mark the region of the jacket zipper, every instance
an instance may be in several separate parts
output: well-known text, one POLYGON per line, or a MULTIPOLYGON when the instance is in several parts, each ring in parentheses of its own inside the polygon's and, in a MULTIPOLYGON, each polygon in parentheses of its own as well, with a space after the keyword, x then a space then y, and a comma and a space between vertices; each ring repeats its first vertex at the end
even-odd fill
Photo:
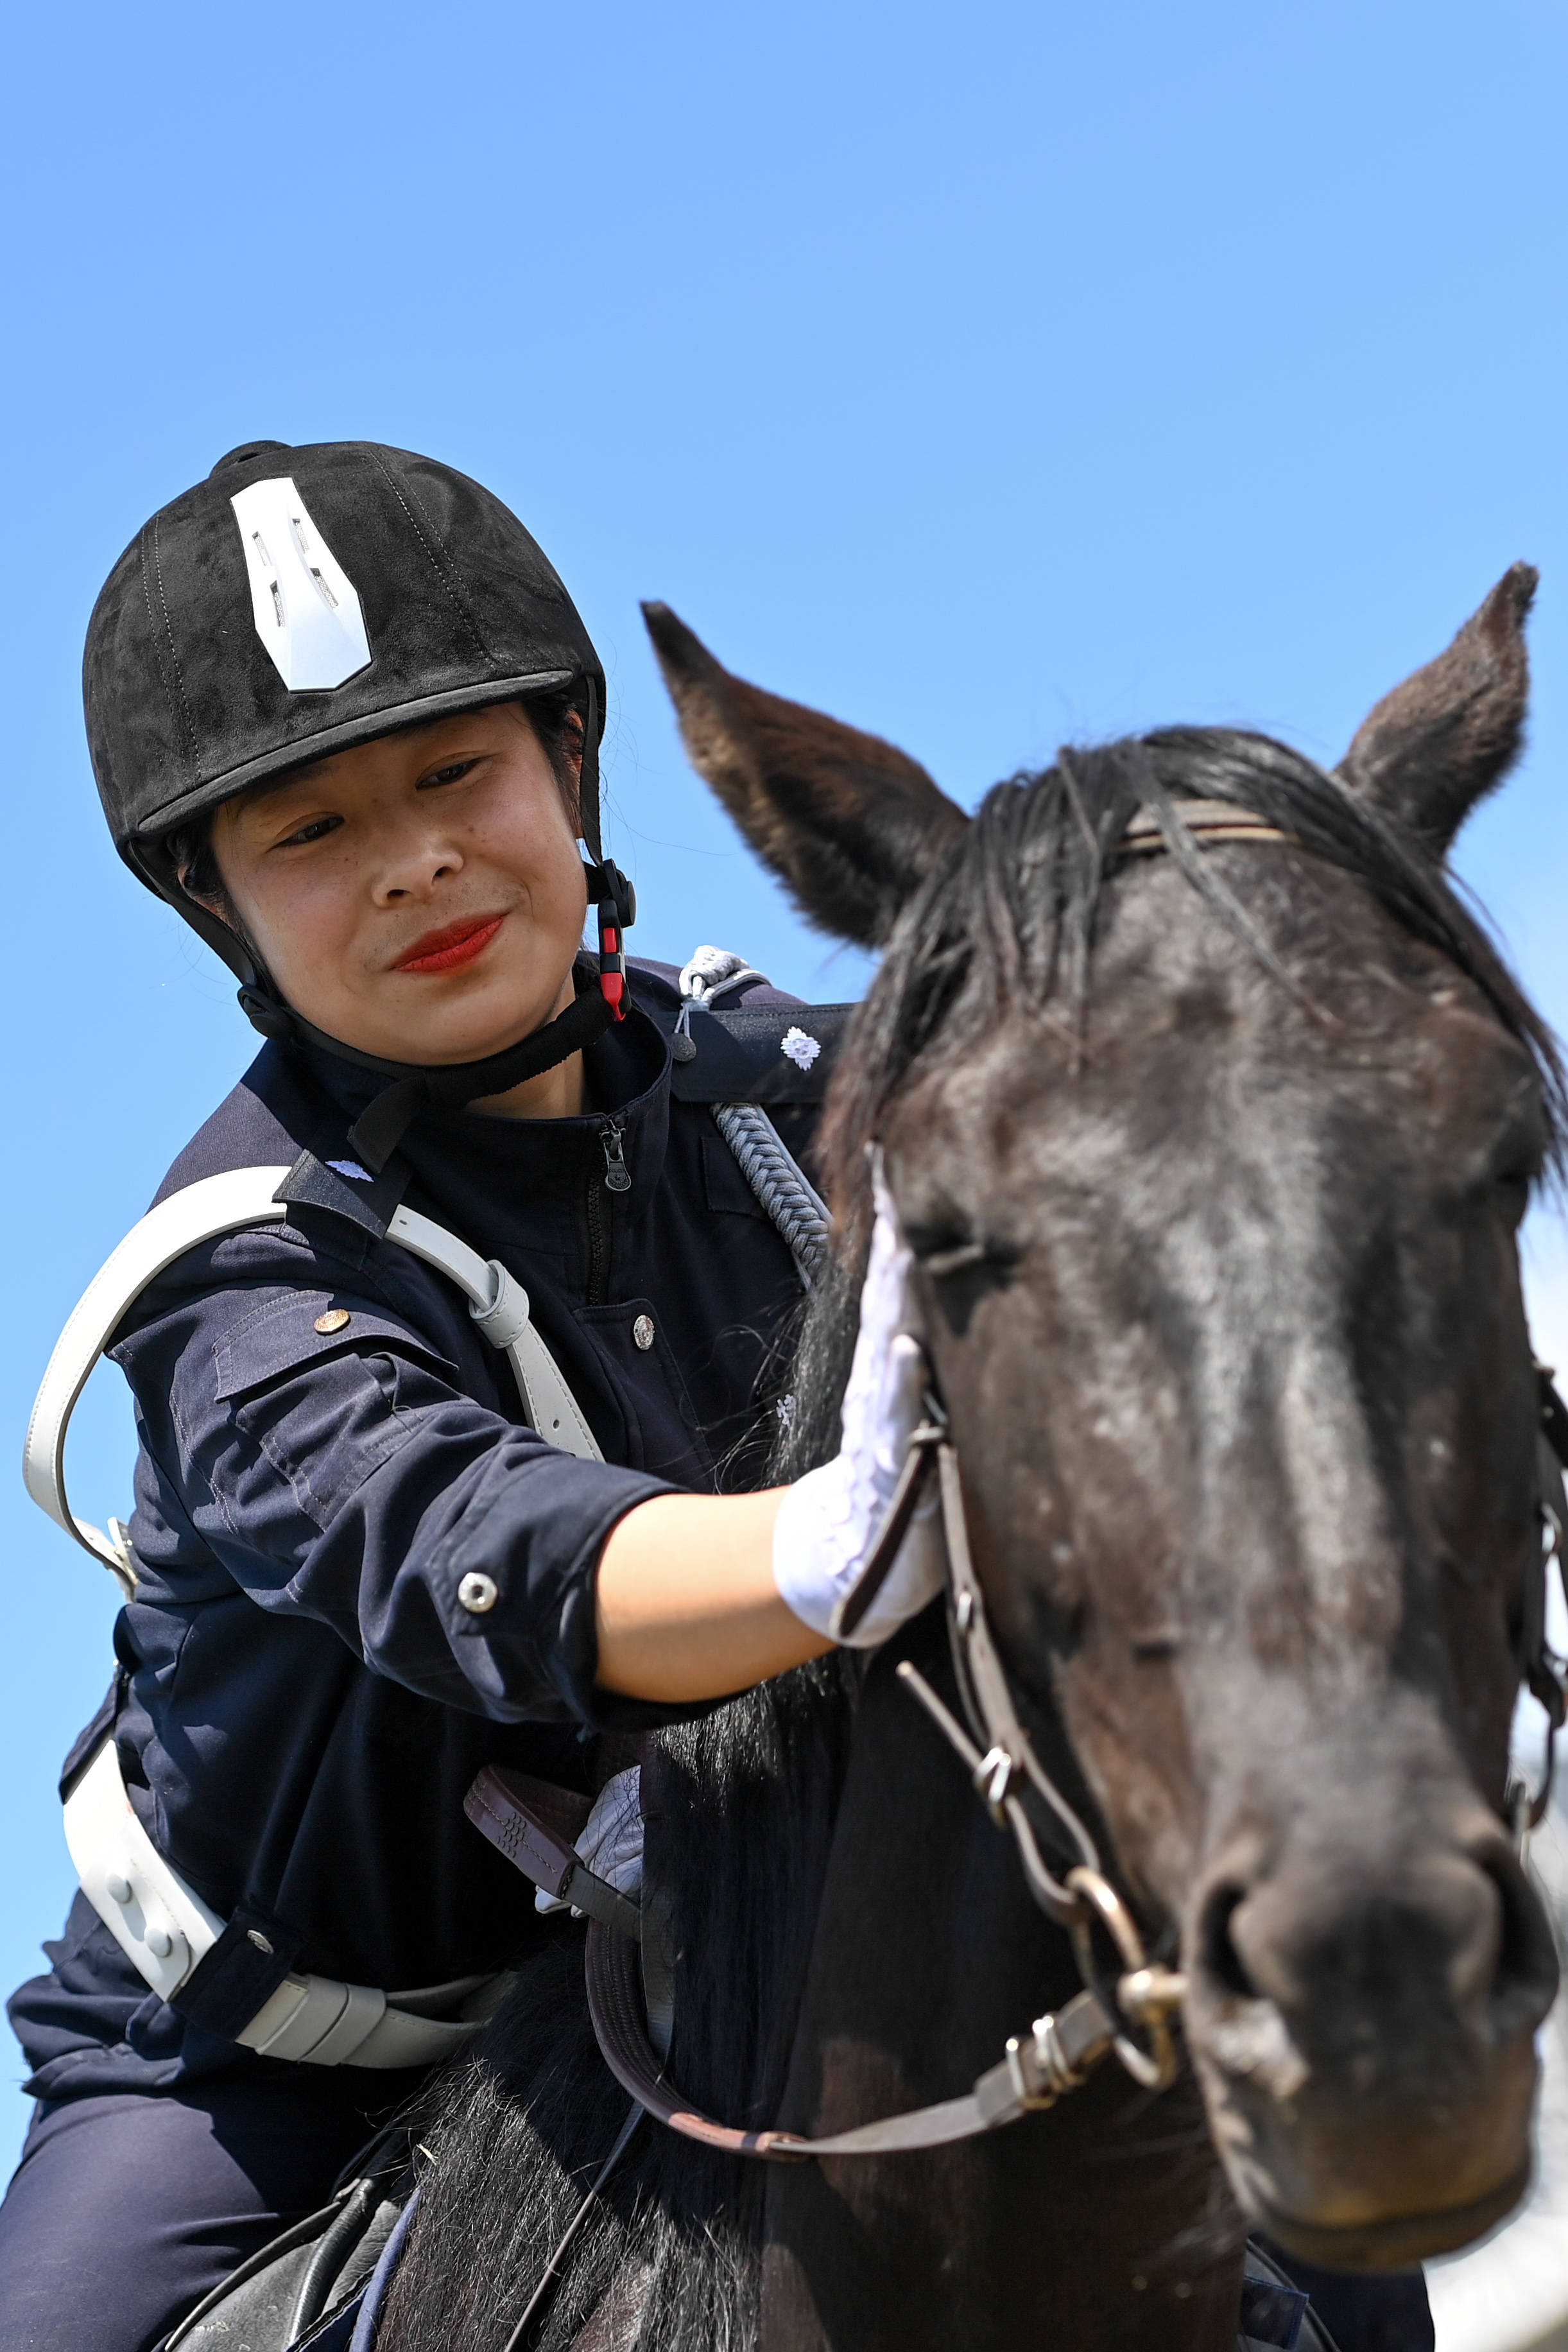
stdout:
POLYGON ((603 1198, 604 1192, 623 1193, 631 1190, 631 1178, 623 1159, 623 1123, 607 1117, 599 1122, 597 1131, 604 1163, 601 1175, 591 1177, 587 1191, 587 1223, 589 1242, 589 1304, 604 1304, 608 1289, 611 1224, 609 1203, 603 1198))

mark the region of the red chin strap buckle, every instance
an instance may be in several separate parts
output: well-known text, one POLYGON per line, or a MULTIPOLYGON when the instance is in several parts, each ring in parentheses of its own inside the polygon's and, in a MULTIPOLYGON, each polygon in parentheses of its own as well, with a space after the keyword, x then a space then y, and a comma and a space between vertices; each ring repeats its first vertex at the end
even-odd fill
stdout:
POLYGON ((600 924, 600 992, 612 1009, 617 1021, 625 1018, 624 995, 624 958, 621 947, 621 932, 613 923, 606 924, 601 914, 600 924))
POLYGON ((623 931, 635 919, 636 905, 633 887, 615 865, 603 860, 591 872, 591 888, 596 884, 603 893, 597 904, 601 992, 617 1022, 625 1018, 626 1002, 623 931))

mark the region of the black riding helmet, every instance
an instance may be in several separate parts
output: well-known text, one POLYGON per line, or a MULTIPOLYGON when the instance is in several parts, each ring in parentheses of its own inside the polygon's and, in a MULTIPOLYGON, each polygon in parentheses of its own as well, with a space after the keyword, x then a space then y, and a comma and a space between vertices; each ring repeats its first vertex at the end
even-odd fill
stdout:
POLYGON ((370 443, 288 444, 250 442, 220 459, 208 478, 155 514, 117 563, 92 612, 84 656, 84 707, 94 773, 117 848, 141 879, 171 903, 235 971, 246 1013, 266 1035, 303 1038, 392 1082, 355 1127, 356 1148, 377 1168, 425 1103, 455 1105, 506 1089, 573 1053, 622 1013, 622 929, 635 918, 632 887, 601 856, 597 763, 604 706, 603 668, 564 585, 528 532, 498 499, 469 478, 423 457, 370 443), (582 716, 581 825, 601 932, 601 985, 517 1045, 481 1062, 431 1068, 381 1060, 316 1032, 282 1000, 241 939, 185 893, 168 841, 236 793, 306 762, 413 724, 486 704, 566 693, 582 716))

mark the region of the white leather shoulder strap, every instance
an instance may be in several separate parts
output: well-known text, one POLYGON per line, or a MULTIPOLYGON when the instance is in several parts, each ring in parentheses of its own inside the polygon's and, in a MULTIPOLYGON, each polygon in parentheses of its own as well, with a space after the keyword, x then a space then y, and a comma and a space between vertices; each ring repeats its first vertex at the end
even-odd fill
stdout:
POLYGON ((484 1260, 451 1232, 417 1213, 400 1207, 388 1223, 388 1236, 451 1278, 468 1298, 472 1318, 488 1342, 509 1356, 528 1423, 552 1444, 582 1459, 602 1460, 601 1452, 584 1416, 549 1350, 533 1325, 528 1292, 497 1260, 484 1260))
MULTIPOLYGON (((225 1234, 286 1218, 288 1204, 272 1198, 290 1171, 281 1166, 244 1169, 205 1179, 168 1197, 137 1224, 116 1249, 82 1297, 56 1345, 30 1417, 24 1450, 24 1478, 30 1496, 60 1526, 132 1591, 136 1573, 122 1528, 114 1520, 108 1534, 70 1512, 63 1462, 69 1423, 84 1385, 107 1342, 137 1298, 163 1270, 189 1250, 225 1234)), ((527 1292, 497 1261, 483 1259, 452 1233, 414 1213, 399 1208, 389 1223, 388 1236, 455 1282, 486 1339, 509 1357, 528 1423, 552 1444, 586 1460, 603 1458, 585 1418, 532 1321, 527 1292)))

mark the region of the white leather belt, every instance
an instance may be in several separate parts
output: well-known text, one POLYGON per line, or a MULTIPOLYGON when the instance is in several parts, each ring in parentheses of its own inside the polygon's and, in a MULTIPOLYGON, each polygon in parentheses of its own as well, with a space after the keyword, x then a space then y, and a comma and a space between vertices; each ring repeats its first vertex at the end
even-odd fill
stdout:
MULTIPOLYGON (((193 1891, 152 1844, 126 1796, 112 1732, 106 1735, 73 1786, 65 1806, 66 1838, 83 1888, 98 1915, 152 1990, 166 2001, 174 1996, 225 1931, 225 1923, 193 1891)), ((235 2039, 260 2054, 308 2063, 385 2069, 429 2066, 465 2046, 497 2005, 511 1980, 501 1975, 471 1976, 408 1992, 389 1992, 315 1975, 289 1973, 235 2039)))

